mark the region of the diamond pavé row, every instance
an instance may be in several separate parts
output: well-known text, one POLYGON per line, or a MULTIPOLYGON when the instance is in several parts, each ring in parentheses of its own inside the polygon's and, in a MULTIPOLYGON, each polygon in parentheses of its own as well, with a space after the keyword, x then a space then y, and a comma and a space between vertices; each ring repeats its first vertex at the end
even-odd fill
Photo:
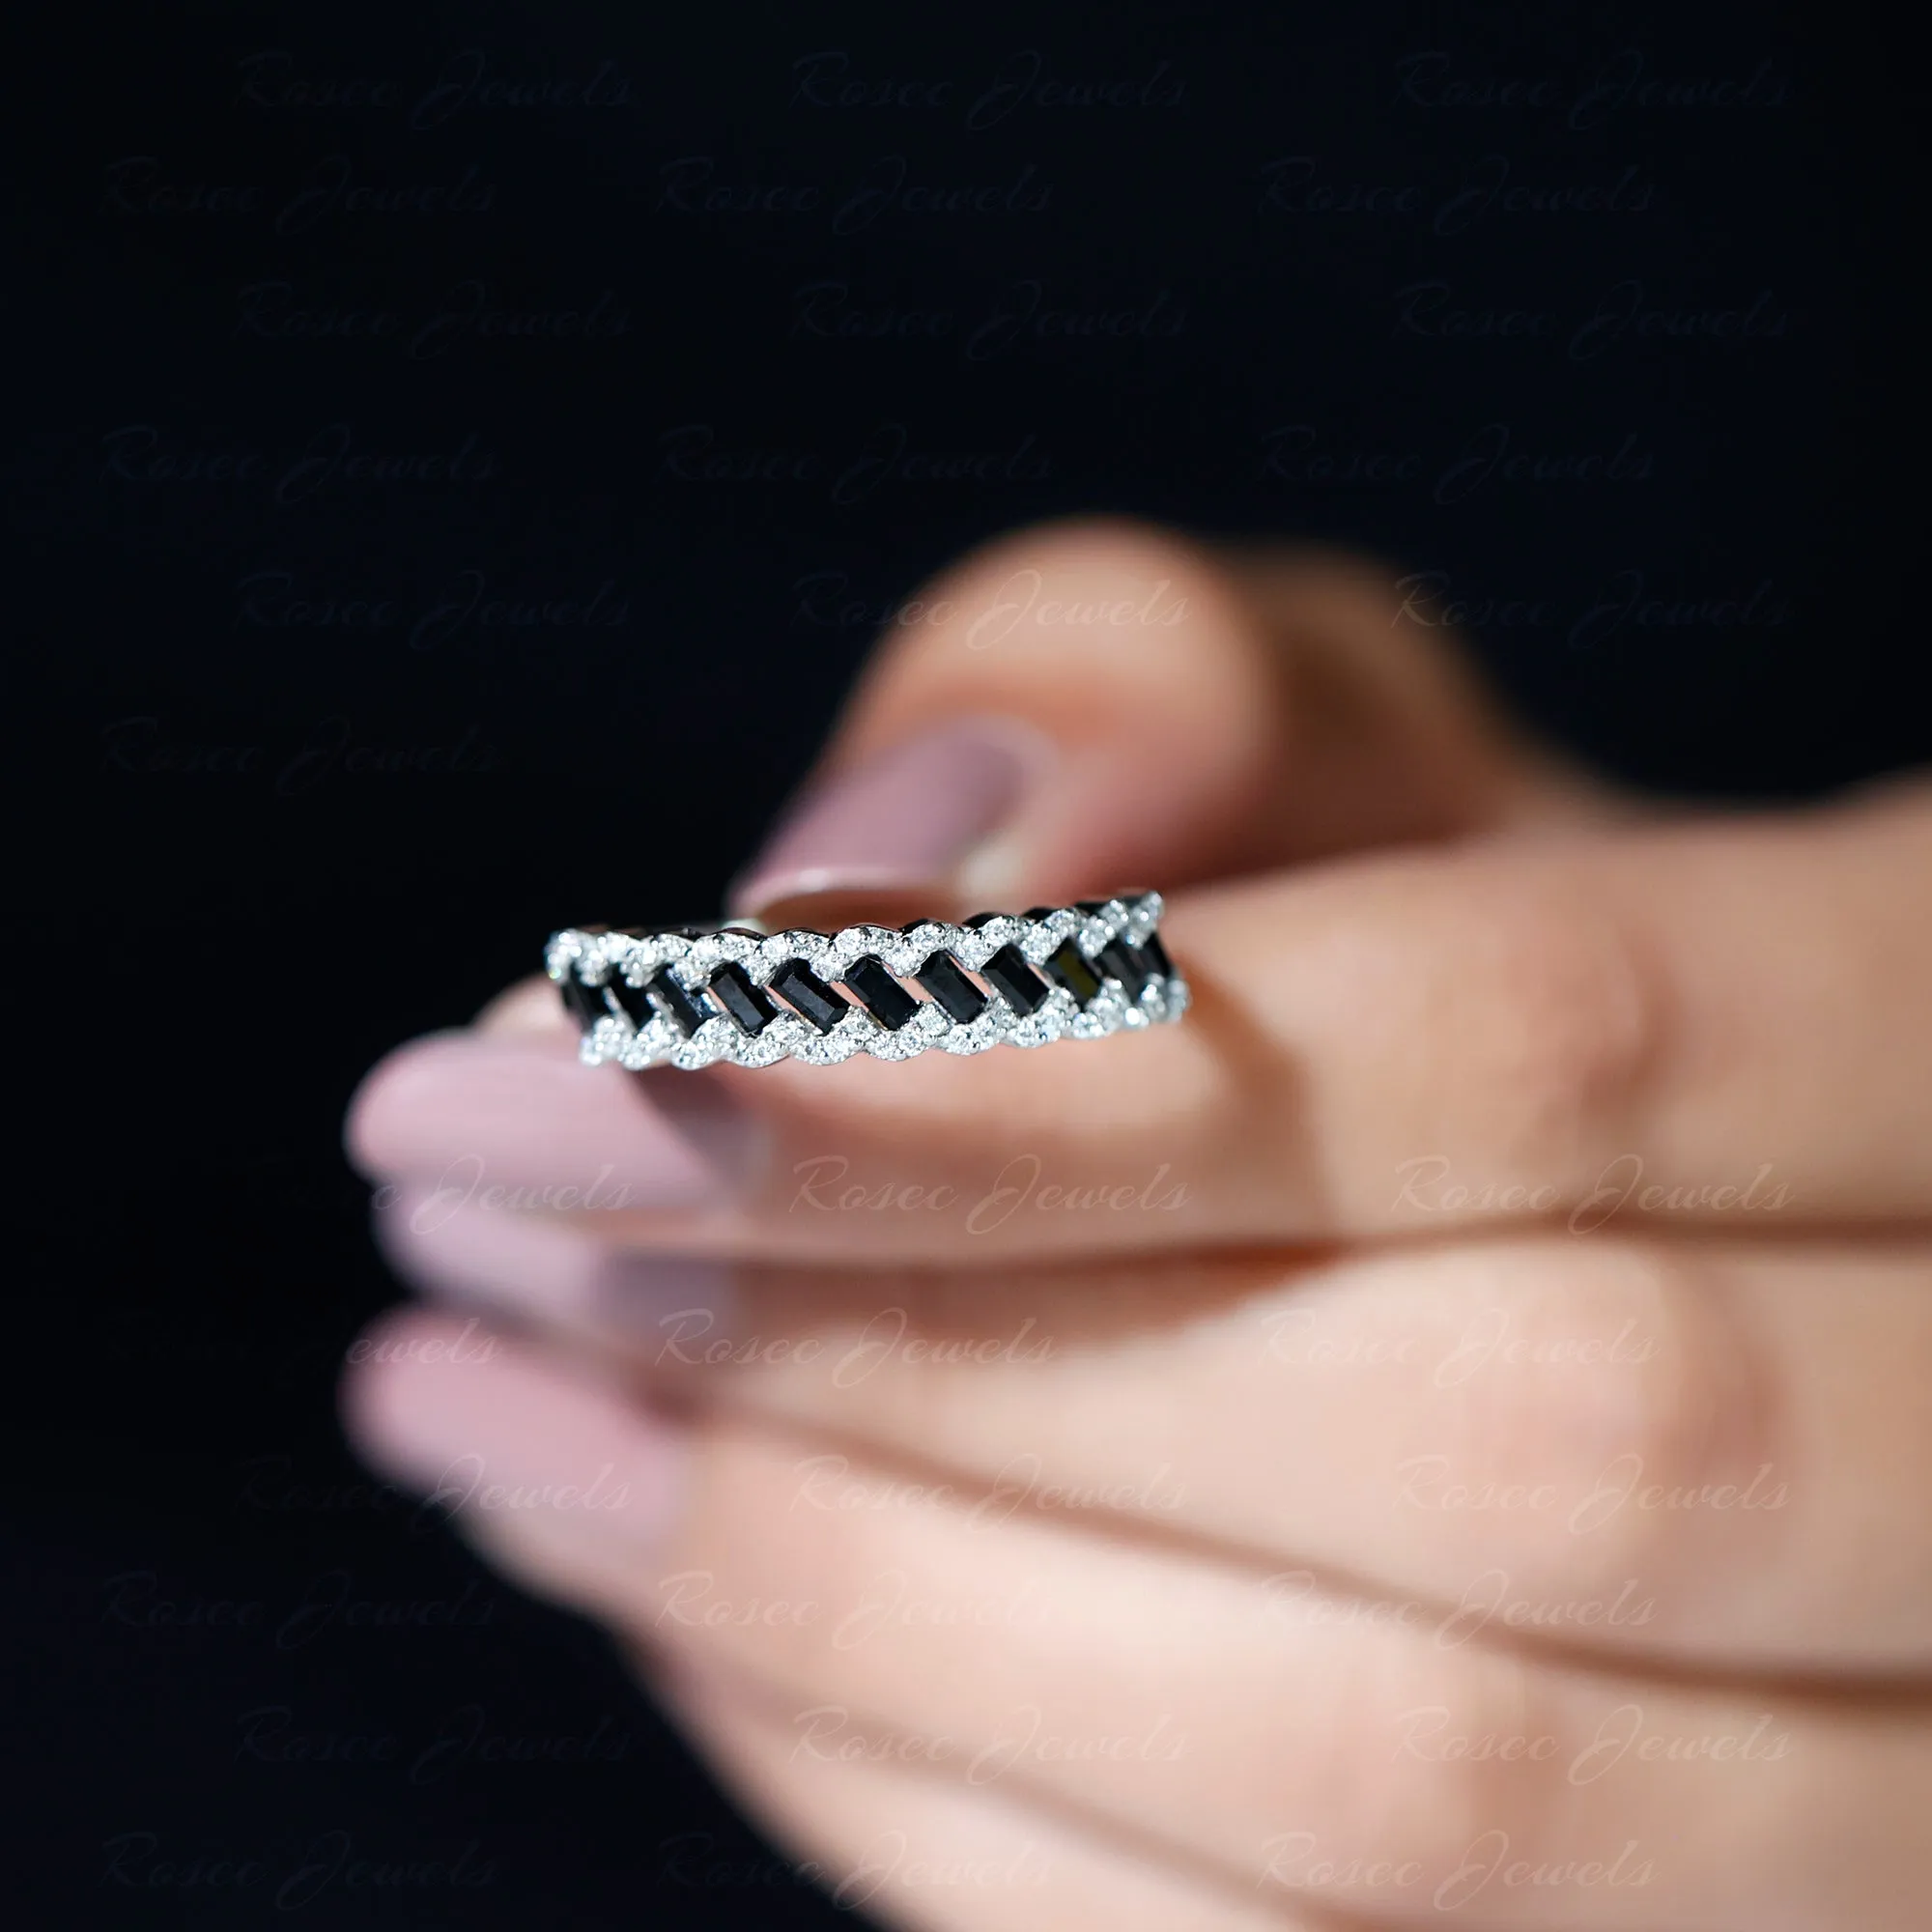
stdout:
POLYGON ((960 924, 923 920, 901 928, 861 924, 832 934, 793 929, 769 935, 748 926, 560 930, 549 942, 546 964, 582 1036, 582 1059, 638 1069, 664 1065, 695 1069, 720 1062, 760 1066, 787 1057, 824 1065, 864 1053, 897 1061, 933 1048, 962 1055, 1004 1043, 1031 1047, 1068 1037, 1088 1038, 1179 1018, 1188 992, 1157 937, 1161 895, 1146 893, 1015 915, 982 914, 960 924))

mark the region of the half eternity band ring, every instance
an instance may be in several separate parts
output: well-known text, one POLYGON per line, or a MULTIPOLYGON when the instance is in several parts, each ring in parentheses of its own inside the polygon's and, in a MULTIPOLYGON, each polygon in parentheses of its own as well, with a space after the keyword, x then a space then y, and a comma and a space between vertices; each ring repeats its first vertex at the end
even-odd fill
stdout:
POLYGON ((1162 897, 1145 893, 1014 915, 981 914, 959 924, 923 920, 900 928, 859 923, 833 933, 795 929, 768 934, 750 924, 559 931, 548 943, 546 967, 582 1034, 581 1057, 587 1065, 614 1062, 635 1070, 665 1065, 693 1070, 721 1062, 758 1067, 787 1058, 827 1065, 866 1053, 884 1060, 905 1060, 931 1049, 969 1055, 1002 1043, 1033 1048, 1065 1038, 1092 1038, 1180 1018, 1189 994, 1157 937, 1162 897))

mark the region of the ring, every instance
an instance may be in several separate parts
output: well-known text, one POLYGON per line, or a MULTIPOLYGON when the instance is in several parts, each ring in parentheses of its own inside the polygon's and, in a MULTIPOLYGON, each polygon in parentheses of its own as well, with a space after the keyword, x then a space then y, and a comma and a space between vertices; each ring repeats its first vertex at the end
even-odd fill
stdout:
POLYGON ((960 925, 922 920, 900 929, 861 923, 831 933, 795 929, 769 934, 749 923, 649 929, 571 928, 552 935, 546 966, 582 1035, 581 1058, 588 1065, 613 1061, 634 1071, 666 1064, 692 1070, 722 1062, 759 1067, 788 1057, 823 1065, 863 1054, 901 1061, 931 1049, 969 1055, 1002 1043, 1033 1048, 1064 1038, 1092 1038, 1180 1018, 1189 990, 1169 960, 1156 932, 1164 902, 1156 892, 1021 914, 980 914, 960 925))

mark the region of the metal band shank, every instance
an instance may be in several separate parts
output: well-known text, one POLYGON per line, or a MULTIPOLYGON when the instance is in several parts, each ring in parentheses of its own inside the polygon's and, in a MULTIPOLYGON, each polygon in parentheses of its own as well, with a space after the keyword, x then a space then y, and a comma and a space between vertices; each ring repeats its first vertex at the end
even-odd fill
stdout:
POLYGON ((826 1065, 861 1053, 899 1061, 931 1049, 969 1055, 1002 1043, 1033 1048, 1065 1038, 1091 1038, 1179 1019, 1189 995, 1158 941, 1161 895, 1148 893, 1019 915, 981 915, 959 925, 924 920, 899 929, 859 924, 831 934, 795 929, 769 935, 745 927, 559 931, 548 943, 547 967, 582 1032, 582 1059, 639 1069, 664 1065, 695 1069, 721 1062, 762 1066, 787 1057, 826 1065))

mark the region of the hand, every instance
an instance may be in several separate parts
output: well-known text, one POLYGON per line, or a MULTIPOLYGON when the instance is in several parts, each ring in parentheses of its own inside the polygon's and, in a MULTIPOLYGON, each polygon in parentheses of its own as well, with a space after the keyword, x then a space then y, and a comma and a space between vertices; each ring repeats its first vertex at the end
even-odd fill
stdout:
POLYGON ((581 1067, 548 984, 513 989, 469 1033, 406 1047, 370 1076, 350 1126, 398 1267, 451 1307, 393 1317, 351 1352, 350 1426, 379 1465, 451 1501, 476 1546, 528 1586, 604 1617, 756 1816, 846 1900, 922 1928, 1276 1928, 1342 1923, 1817 1932, 1923 1925, 1932 1897, 1919 1842, 1932 1796, 1932 794, 1910 785, 1778 814, 1694 812, 1615 795, 1498 719, 1429 614, 1367 568, 1316 554, 1214 556, 1154 532, 1094 524, 1023 534, 965 561, 885 641, 801 810, 737 892, 739 911, 905 897, 919 911, 1005 909, 1155 885, 1196 1004, 1181 1026, 1042 1053, 635 1076, 581 1067))

